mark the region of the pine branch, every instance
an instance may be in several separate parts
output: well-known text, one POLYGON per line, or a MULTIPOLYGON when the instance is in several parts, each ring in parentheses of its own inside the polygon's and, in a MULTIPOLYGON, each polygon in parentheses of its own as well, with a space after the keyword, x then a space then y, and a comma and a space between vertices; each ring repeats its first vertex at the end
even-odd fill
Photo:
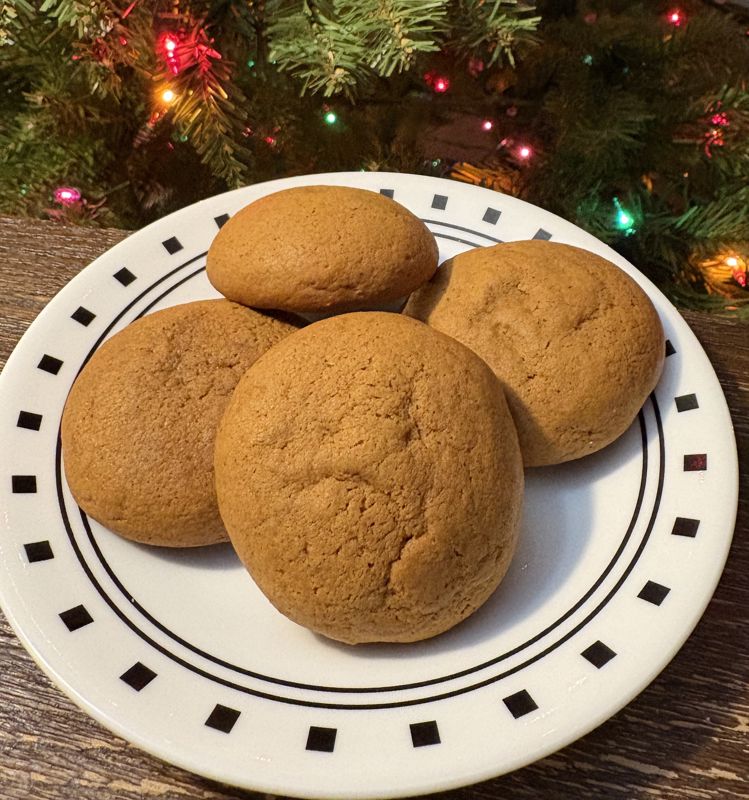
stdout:
POLYGON ((67 26, 74 29, 79 39, 90 39, 107 34, 115 24, 116 15, 109 3, 104 0, 44 0, 39 9, 40 13, 45 14, 54 19, 61 28, 67 26))
POLYGON ((363 39, 368 53, 368 66, 381 77, 389 77, 395 72, 403 72, 410 68, 418 54, 439 51, 439 38, 444 34, 448 2, 444 0, 364 0, 360 2, 336 2, 341 24, 351 31, 359 31, 358 36, 363 39))
POLYGON ((719 191, 711 201, 692 206, 674 222, 675 229, 696 240, 711 241, 724 239, 749 240, 749 184, 738 187, 728 187, 719 191))
POLYGON ((487 66, 500 65, 505 62, 515 66, 515 53, 521 46, 537 42, 534 32, 540 20, 539 16, 533 16, 534 7, 532 3, 521 0, 458 0, 454 4, 452 45, 466 56, 482 57, 486 62, 487 66))
POLYGON ((16 38, 20 29, 32 19, 34 12, 33 7, 25 0, 1 0, 0 5, 0 47, 7 46, 15 44, 16 38))
POLYGON ((275 61, 280 71, 289 73, 303 82, 302 91, 321 92, 327 97, 338 94, 353 97, 356 86, 367 81, 368 73, 366 66, 368 55, 364 43, 361 29, 352 29, 343 25, 338 16, 333 0, 304 0, 288 4, 288 8, 279 12, 276 19, 268 29, 271 62, 275 61))
POLYGON ((666 286, 666 294, 673 303, 680 307, 690 309, 715 313, 725 317, 729 317, 744 322, 749 322, 749 299, 728 299, 719 295, 705 293, 689 286, 680 285, 666 286))
POLYGON ((173 77, 162 72, 161 79, 171 78, 169 86, 177 98, 170 112, 173 122, 181 135, 188 138, 204 163, 208 164, 215 175, 224 179, 233 189, 242 184, 247 168, 241 159, 240 135, 247 121, 242 109, 248 104, 239 86, 231 84, 229 68, 219 52, 214 49, 202 23, 197 23, 180 50, 189 52, 192 64, 173 77))

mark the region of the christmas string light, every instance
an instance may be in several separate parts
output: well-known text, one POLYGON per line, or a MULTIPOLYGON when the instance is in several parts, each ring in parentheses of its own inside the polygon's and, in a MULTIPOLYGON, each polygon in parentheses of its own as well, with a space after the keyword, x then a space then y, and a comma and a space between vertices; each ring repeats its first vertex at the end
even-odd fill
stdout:
POLYGON ((528 161, 531 157, 533 155, 533 151, 531 147, 527 145, 520 145, 517 150, 517 154, 518 158, 524 161, 528 161))
POLYGON ((167 88, 162 92, 161 96, 162 102, 169 104, 173 102, 176 98, 176 93, 172 90, 167 88))
POLYGON ((53 194, 55 202, 59 203, 66 206, 70 206, 75 204, 81 200, 81 193, 77 188, 61 186, 54 190, 53 194))
POLYGON ((163 57, 170 71, 175 75, 179 73, 181 67, 180 60, 177 50, 178 50, 179 40, 175 34, 169 33, 164 33, 160 39, 159 42, 163 57))
POLYGON ((681 27, 685 21, 685 17, 684 13, 681 9, 675 8, 668 12, 667 17, 668 22, 675 27, 681 27))
POLYGON ((492 131, 494 127, 494 122, 490 119, 484 119, 481 124, 482 131, 488 132, 492 131))
POLYGON ((335 124, 339 120, 335 112, 331 110, 327 110, 323 117, 325 124, 330 126, 335 124))
POLYGON ((627 236, 631 235, 636 231, 634 226, 635 220, 633 215, 621 205, 618 197, 614 197, 613 202, 615 209, 615 227, 627 236))
POLYGON ((697 265, 706 278, 708 284, 712 289, 725 296, 737 296, 732 282, 736 284, 743 290, 749 289, 749 259, 744 259, 737 251, 719 252, 699 261, 697 265))
POLYGON ((424 76, 424 81, 435 93, 442 94, 447 92, 450 87, 450 81, 448 77, 439 74, 434 71, 429 71, 424 76))
POLYGON ((482 59, 474 57, 470 57, 468 61, 467 69, 470 75, 475 78, 484 71, 485 67, 484 61, 482 59))
POLYGON ((712 158, 712 147, 722 147, 725 143, 724 133, 721 127, 713 127, 705 133, 705 140, 704 151, 708 158, 712 158))

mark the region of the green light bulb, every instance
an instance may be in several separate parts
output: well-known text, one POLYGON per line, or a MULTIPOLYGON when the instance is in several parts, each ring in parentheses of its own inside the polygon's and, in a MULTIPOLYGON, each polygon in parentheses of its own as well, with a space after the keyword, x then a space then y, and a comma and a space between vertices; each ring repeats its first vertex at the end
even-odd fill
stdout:
POLYGON ((332 111, 328 111, 324 116, 324 120, 326 124, 331 125, 335 124, 337 121, 337 115, 332 111))
POLYGON ((635 231, 635 220, 633 215, 623 208, 618 198, 614 197, 613 202, 616 210, 615 223, 615 227, 627 236, 632 235, 635 231))

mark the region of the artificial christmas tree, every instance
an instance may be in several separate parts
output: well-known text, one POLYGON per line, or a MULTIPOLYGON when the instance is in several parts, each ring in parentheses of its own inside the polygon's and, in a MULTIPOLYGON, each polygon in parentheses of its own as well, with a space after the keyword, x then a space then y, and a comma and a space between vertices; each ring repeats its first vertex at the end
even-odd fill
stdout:
POLYGON ((570 219, 616 247, 682 303, 744 308, 749 239, 749 18, 738 4, 690 0, 674 3, 601 0, 525 3, 508 0, 392 0, 293 2, 182 0, 118 3, 106 0, 18 0, 0 5, 0 210, 57 217, 68 221, 137 227, 169 211, 234 186, 286 175, 344 169, 379 169, 447 175, 518 195, 570 219))

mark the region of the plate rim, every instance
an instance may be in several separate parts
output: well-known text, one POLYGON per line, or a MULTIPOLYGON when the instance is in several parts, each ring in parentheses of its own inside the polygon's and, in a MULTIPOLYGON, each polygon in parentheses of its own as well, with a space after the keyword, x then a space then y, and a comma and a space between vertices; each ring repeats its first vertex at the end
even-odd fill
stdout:
MULTIPOLYGON (((614 709, 610 705, 588 716, 563 737, 563 742, 551 742, 526 757, 520 757, 498 771, 489 767, 461 773, 452 778, 436 776, 432 786, 407 786, 401 791, 384 793, 373 789, 354 791, 349 787, 338 793, 326 789, 324 793, 290 791, 290 786, 259 780, 259 775, 244 783, 230 784, 249 790, 309 798, 375 798, 412 796, 414 789, 422 794, 462 787, 510 772, 537 761, 581 738, 624 708, 667 667, 697 626, 712 598, 722 575, 731 546, 738 507, 739 473, 735 434, 723 388, 703 347, 678 310, 650 280, 609 246, 571 223, 539 207, 508 195, 442 178, 401 173, 373 173, 385 180, 419 179, 429 183, 440 182, 453 188, 457 185, 484 192, 489 196, 528 207, 591 237, 614 256, 611 260, 620 267, 623 260, 638 276, 638 281, 656 296, 669 313, 670 321, 678 327, 680 337, 684 337, 705 356, 704 361, 720 391, 722 423, 730 431, 731 453, 722 456, 726 472, 730 474, 730 484, 723 487, 730 499, 730 531, 708 580, 704 581, 705 590, 687 622, 680 624, 678 641, 639 681, 631 682, 614 709)), ((80 708, 107 729, 155 757, 220 783, 226 783, 225 776, 204 767, 198 768, 168 747, 159 748, 131 728, 110 717, 82 694, 44 659, 17 618, 9 599, 11 588, 0 580, 0 605, 13 631, 44 674, 80 708)), ((145 237, 147 231, 161 227, 169 220, 214 202, 219 198, 246 192, 248 188, 259 189, 276 186, 280 189, 290 185, 313 185, 312 179, 325 183, 331 179, 355 179, 363 173, 343 171, 276 179, 229 191, 199 201, 169 214, 132 233, 145 237)), ((16 343, 0 375, 0 393, 4 393, 14 367, 14 357, 20 345, 49 309, 65 292, 71 295, 86 278, 84 274, 100 261, 132 243, 130 235, 85 266, 61 288, 30 324, 16 343)))

